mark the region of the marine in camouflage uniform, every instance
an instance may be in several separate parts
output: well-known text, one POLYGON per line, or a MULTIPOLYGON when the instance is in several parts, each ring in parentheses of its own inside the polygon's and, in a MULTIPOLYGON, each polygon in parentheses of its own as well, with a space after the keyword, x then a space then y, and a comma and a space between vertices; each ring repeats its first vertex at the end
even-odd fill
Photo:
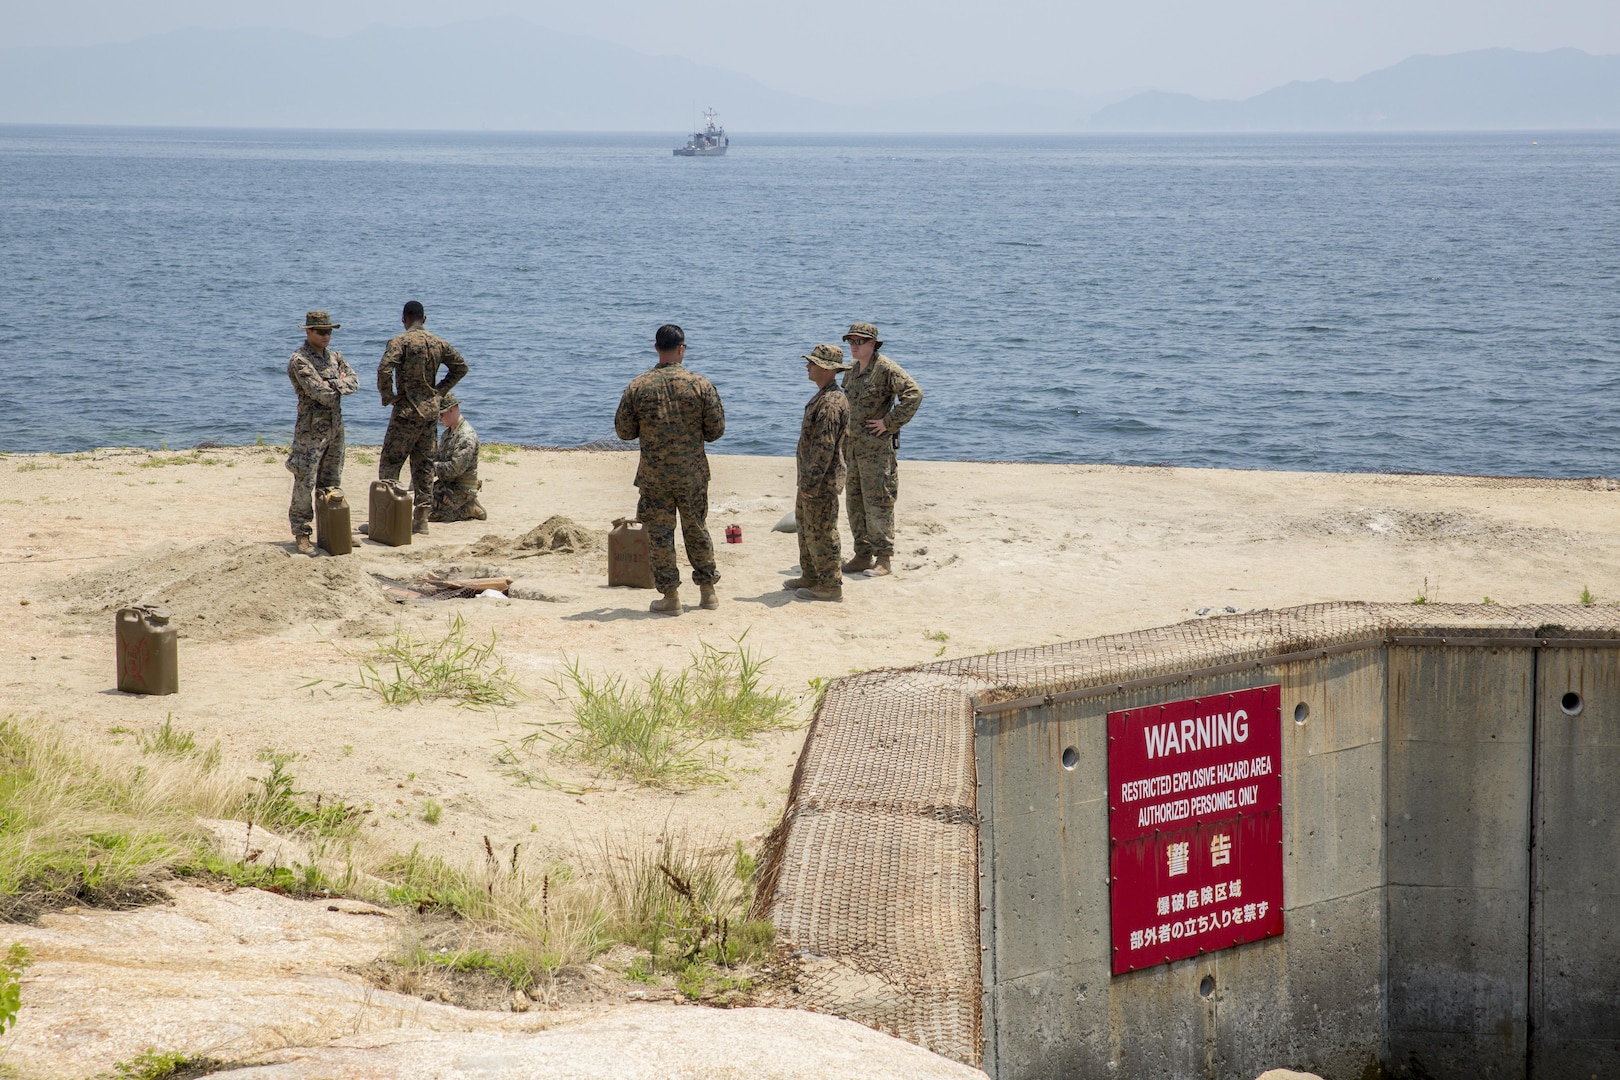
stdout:
POLYGON ((341 398, 358 390, 358 377, 339 352, 328 348, 331 332, 339 328, 326 311, 316 310, 307 313, 305 325, 306 341, 289 359, 287 371, 297 396, 297 418, 286 467, 294 476, 289 511, 290 528, 300 553, 312 554, 313 499, 315 492, 341 486, 345 449, 344 427, 341 414, 341 398))
POLYGON ((440 421, 446 425, 440 436, 433 458, 434 488, 433 510, 429 520, 436 522, 487 519, 487 514, 477 499, 482 484, 478 477, 479 440, 473 425, 461 414, 459 404, 453 392, 442 395, 440 421))
POLYGON ((383 406, 394 406, 379 457, 378 479, 397 480, 405 460, 410 460, 414 507, 413 531, 424 532, 433 504, 433 457, 437 424, 440 413, 439 399, 465 376, 469 367, 453 346, 423 328, 425 317, 419 302, 407 302, 402 320, 406 330, 389 341, 378 367, 377 383, 383 406), (447 370, 442 380, 437 377, 441 365, 447 370))
POLYGON ((659 365, 633 379, 623 394, 615 416, 616 434, 625 441, 640 439, 640 458, 634 482, 640 491, 636 515, 648 530, 649 558, 655 586, 665 599, 654 603, 653 610, 679 614, 679 574, 675 558, 674 531, 678 514, 693 582, 703 588, 703 607, 718 607, 712 587, 720 580, 712 542, 706 523, 710 472, 704 445, 722 437, 726 418, 718 392, 706 378, 684 367, 684 333, 670 323, 657 333, 659 365))
POLYGON ((842 569, 851 573, 867 570, 878 577, 889 573, 894 547, 894 513, 898 492, 897 452, 900 428, 914 417, 924 397, 919 386, 900 365, 878 351, 883 345, 872 323, 854 323, 842 339, 850 344, 857 363, 843 377, 843 388, 850 405, 850 432, 848 446, 847 512, 854 543, 854 556, 842 569))
POLYGON ((819 344, 806 356, 808 376, 820 387, 804 410, 797 450, 797 497, 795 510, 800 557, 801 576, 786 583, 800 599, 841 600, 840 541, 838 526, 838 496, 846 481, 845 450, 850 411, 846 395, 837 385, 836 373, 848 370, 841 350, 835 345, 819 344))

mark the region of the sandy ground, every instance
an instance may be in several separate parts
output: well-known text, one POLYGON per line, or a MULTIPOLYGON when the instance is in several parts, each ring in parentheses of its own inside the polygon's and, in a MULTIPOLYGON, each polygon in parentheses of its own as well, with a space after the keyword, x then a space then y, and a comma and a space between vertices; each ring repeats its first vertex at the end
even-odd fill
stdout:
MULTIPOLYGON (((719 544, 721 609, 701 612, 690 584, 679 619, 647 612, 653 592, 607 588, 605 549, 538 555, 511 542, 556 513, 604 536, 611 520, 634 512, 633 453, 514 451, 482 465, 489 521, 441 525, 403 550, 363 542, 344 559, 294 557, 284 514, 291 479, 273 447, 176 453, 116 450, 69 456, 0 455, 0 715, 36 716, 92 741, 119 742, 170 718, 205 744, 217 741, 229 766, 256 773, 264 750, 292 753, 299 787, 372 809, 370 836, 389 851, 421 847, 467 863, 482 859, 485 840, 579 865, 607 833, 634 838, 671 827, 723 844, 756 842, 781 813, 803 729, 717 747, 725 781, 682 792, 639 789, 536 754, 504 761, 502 748, 569 715, 549 682, 568 661, 600 676, 682 666, 701 642, 723 647, 740 636, 770 659, 766 680, 810 705, 809 682, 862 670, 1142 628, 1237 611, 1333 600, 1575 602, 1587 588, 1601 604, 1620 598, 1620 493, 1609 483, 1241 472, 1162 468, 903 462, 897 570, 891 579, 848 579, 842 604, 794 602, 779 585, 796 571, 796 538, 769 529, 793 503, 793 463, 786 459, 714 457, 710 527, 742 526, 742 545, 719 544), (474 638, 496 634, 500 654, 528 696, 515 706, 481 712, 439 704, 389 708, 353 683, 361 656, 400 627, 434 638, 460 613, 474 638), (149 699, 116 692, 111 608, 140 598, 168 602, 182 631, 180 693, 149 699), (472 599, 398 604, 385 597, 372 574, 401 579, 451 569, 514 574, 545 600, 472 599), (444 807, 437 825, 421 818, 429 799, 444 807)), ((353 447, 347 469, 359 524, 376 450, 353 447)), ((70 1033, 72 1018, 32 1013, 35 1031, 70 1033)), ((57 978, 44 955, 32 978, 57 978)), ((350 943, 367 954, 388 950, 370 940, 350 943)))
MULTIPOLYGON (((904 462, 895 576, 848 579, 843 604, 795 602, 779 586, 796 569, 796 538, 769 529, 792 504, 794 463, 785 459, 714 457, 710 526, 741 525, 743 544, 719 544, 721 609, 703 612, 689 583, 681 618, 649 614, 650 591, 606 588, 606 551, 537 555, 502 546, 556 513, 599 531, 634 509, 633 453, 517 451, 483 465, 489 521, 439 525, 407 549, 363 543, 346 559, 265 558, 230 575, 217 572, 220 540, 291 547, 284 514, 290 479, 274 449, 243 448, 167 454, 117 450, 79 456, 0 456, 0 714, 38 715, 92 739, 116 740, 168 718, 248 767, 265 748, 294 753, 299 786, 371 807, 379 841, 479 859, 484 837, 569 859, 611 827, 637 833, 669 827, 745 841, 766 831, 780 811, 802 731, 721 747, 728 781, 679 794, 635 789, 537 755, 523 760, 528 782, 515 780, 500 748, 568 715, 548 682, 569 659, 600 675, 682 666, 701 641, 724 647, 740 636, 770 659, 767 680, 808 703, 808 681, 860 670, 1148 627, 1216 613, 1330 600, 1575 601, 1586 587, 1604 603, 1619 593, 1620 495, 1605 484, 1081 466, 904 462), (495 632, 500 653, 529 696, 515 707, 483 712, 439 704, 391 708, 354 686, 359 656, 400 624, 435 638, 458 612, 475 638, 495 632), (181 693, 155 699, 116 693, 110 606, 145 595, 170 602, 180 626, 181 693), (404 579, 447 567, 505 570, 536 586, 554 601, 472 599, 396 605, 375 593, 366 572, 404 579), (325 609, 287 599, 312 584, 338 598, 325 609), (427 799, 445 808, 437 826, 419 819, 427 799)), ((349 486, 361 504, 375 450, 350 449, 349 486)))

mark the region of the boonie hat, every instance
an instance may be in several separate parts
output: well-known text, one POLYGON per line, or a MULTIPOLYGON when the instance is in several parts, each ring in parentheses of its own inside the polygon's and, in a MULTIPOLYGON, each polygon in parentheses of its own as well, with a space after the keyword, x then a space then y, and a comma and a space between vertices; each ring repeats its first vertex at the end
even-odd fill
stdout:
POLYGON ((442 415, 459 406, 459 401, 451 391, 446 391, 440 398, 439 414, 442 415))
POLYGON ((846 342, 855 337, 872 339, 879 348, 883 345, 875 325, 867 322, 857 322, 850 325, 848 332, 842 337, 846 342))
POLYGON ((844 354, 838 346, 824 343, 816 345, 811 353, 802 355, 804 359, 820 367, 836 371, 846 371, 850 369, 850 365, 844 362, 844 354))
POLYGON ((334 330, 339 329, 342 325, 333 322, 328 312, 321 310, 312 310, 306 313, 306 321, 300 328, 308 330, 313 329, 325 329, 334 330))

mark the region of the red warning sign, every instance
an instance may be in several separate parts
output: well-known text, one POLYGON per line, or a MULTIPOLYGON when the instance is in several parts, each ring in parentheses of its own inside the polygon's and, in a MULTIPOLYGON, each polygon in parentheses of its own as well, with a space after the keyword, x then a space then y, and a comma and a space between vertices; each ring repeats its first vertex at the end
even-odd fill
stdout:
POLYGON ((1259 688, 1110 713, 1108 755, 1113 973, 1119 974, 1283 933, 1283 881, 1280 684, 1259 688))

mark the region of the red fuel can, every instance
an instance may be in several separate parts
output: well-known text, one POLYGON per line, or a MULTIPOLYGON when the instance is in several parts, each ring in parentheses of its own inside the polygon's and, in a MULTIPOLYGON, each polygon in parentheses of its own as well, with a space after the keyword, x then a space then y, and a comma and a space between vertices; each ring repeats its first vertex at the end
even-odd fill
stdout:
POLYGON ((725 539, 728 544, 738 544, 742 543, 742 531, 740 525, 732 524, 725 527, 725 539))

